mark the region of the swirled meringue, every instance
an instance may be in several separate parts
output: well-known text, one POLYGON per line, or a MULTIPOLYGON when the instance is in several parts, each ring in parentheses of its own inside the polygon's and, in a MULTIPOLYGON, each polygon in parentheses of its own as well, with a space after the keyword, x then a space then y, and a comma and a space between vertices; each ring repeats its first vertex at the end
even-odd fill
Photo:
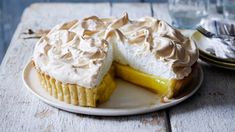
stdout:
POLYGON ((108 71, 112 63, 112 56, 113 58, 112 49, 112 45, 105 40, 99 37, 104 31, 107 25, 108 21, 102 20, 96 17, 91 17, 78 21, 77 20, 63 24, 60 24, 56 26, 45 36, 40 39, 36 45, 34 50, 33 59, 35 63, 36 68, 55 78, 55 79, 65 83, 76 84, 88 88, 92 88, 100 84, 104 76, 108 71))
POLYGON ((197 61, 199 53, 196 46, 193 41, 188 38, 183 36, 180 32, 176 30, 166 23, 166 22, 149 17, 142 18, 136 21, 129 20, 127 13, 121 18, 116 20, 108 26, 105 37, 108 41, 114 45, 114 60, 118 62, 123 64, 128 65, 133 68, 142 72, 168 79, 175 79, 177 80, 182 79, 187 76, 191 73, 191 66, 197 61))
POLYGON ((36 69, 40 70, 60 81, 64 83, 77 84, 86 88, 93 88, 99 85, 103 78, 110 68, 113 61, 128 65, 133 68, 142 72, 168 79, 182 79, 191 73, 191 66, 195 63, 198 58, 198 51, 195 44, 188 38, 183 36, 180 32, 174 29, 169 25, 163 21, 148 17, 143 18, 135 21, 129 20, 127 14, 119 19, 101 19, 95 16, 90 17, 62 24, 56 25, 47 35, 42 37, 37 43, 34 50, 33 59, 36 69))

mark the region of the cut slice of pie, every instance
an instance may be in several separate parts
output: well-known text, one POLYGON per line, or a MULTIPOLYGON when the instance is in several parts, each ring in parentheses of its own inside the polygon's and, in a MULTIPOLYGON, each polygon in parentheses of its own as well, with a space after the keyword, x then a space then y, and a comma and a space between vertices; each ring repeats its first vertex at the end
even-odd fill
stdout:
POLYGON ((106 33, 106 38, 109 42, 109 43, 113 44, 114 50, 115 69, 117 76, 127 81, 144 87, 154 92, 159 94, 164 97, 171 98, 177 94, 191 79, 192 66, 196 61, 198 57, 198 52, 196 47, 194 43, 189 38, 185 37, 179 32, 163 21, 148 17, 135 21, 129 20, 127 13, 126 15, 110 24, 106 33))

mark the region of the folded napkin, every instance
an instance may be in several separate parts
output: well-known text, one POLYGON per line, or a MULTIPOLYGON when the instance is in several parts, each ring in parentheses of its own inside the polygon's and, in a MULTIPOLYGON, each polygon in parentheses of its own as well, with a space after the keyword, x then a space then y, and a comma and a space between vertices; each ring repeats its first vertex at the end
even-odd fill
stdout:
POLYGON ((206 49, 209 53, 213 54, 220 58, 228 59, 235 59, 235 23, 232 22, 227 20, 215 19, 206 19, 202 21, 201 26, 205 28, 207 30, 215 34, 220 35, 227 35, 232 36, 228 38, 230 39, 211 38, 211 40, 208 44, 210 48, 206 49))

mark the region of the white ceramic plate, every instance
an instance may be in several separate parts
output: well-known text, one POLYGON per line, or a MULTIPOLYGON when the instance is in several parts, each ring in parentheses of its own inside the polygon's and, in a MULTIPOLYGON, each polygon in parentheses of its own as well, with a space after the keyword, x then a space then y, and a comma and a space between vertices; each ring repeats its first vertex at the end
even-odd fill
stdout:
POLYGON ((214 66, 222 68, 231 70, 235 70, 235 62, 234 64, 230 63, 223 62, 216 60, 213 59, 202 54, 200 54, 200 59, 208 63, 209 64, 213 65, 214 66))
POLYGON ((201 59, 206 62, 212 65, 222 68, 226 69, 235 70, 235 60, 231 59, 227 59, 219 58, 215 56, 210 54, 206 49, 210 47, 209 46, 208 44, 210 40, 202 35, 202 34, 197 31, 196 31, 192 34, 192 38, 196 43, 199 49, 200 53, 200 59, 201 59))
POLYGON ((196 42, 196 43, 199 49, 201 54, 206 55, 208 57, 218 61, 229 63, 234 64, 235 62, 235 60, 233 59, 229 59, 229 58, 227 59, 221 58, 214 55, 213 55, 206 50, 207 48, 211 48, 211 45, 207 43, 211 43, 212 42, 209 42, 213 40, 209 39, 201 34, 200 32, 196 31, 192 34, 191 38, 196 42))
POLYGON ((41 86, 36 71, 33 67, 33 63, 29 62, 24 69, 23 74, 23 80, 26 87, 31 93, 35 95, 40 99, 48 104, 63 110, 71 112, 90 115, 107 116, 114 116, 131 115, 144 113, 151 112, 159 110, 170 107, 179 103, 183 101, 193 95, 199 88, 202 82, 203 78, 203 73, 202 68, 198 65, 196 69, 195 76, 194 74, 193 79, 190 84, 186 89, 189 89, 183 93, 176 98, 171 100, 167 103, 161 103, 160 97, 153 93, 139 86, 134 85, 120 79, 117 79, 117 88, 114 92, 109 101, 105 103, 100 105, 96 108, 92 108, 75 106, 62 102, 49 95, 41 86))

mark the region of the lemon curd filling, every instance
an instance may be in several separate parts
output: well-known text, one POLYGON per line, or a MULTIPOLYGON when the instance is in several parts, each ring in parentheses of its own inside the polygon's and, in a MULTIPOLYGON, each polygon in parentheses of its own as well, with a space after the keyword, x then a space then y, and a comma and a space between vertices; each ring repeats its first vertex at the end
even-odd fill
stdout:
POLYGON ((153 92, 159 94, 157 95, 164 96, 170 98, 171 98, 178 93, 181 88, 186 85, 186 84, 189 80, 188 78, 186 79, 179 80, 167 79, 152 75, 141 72, 134 69, 126 65, 121 64, 116 62, 115 64, 114 62, 116 76, 117 76, 127 81, 144 87, 153 92))

